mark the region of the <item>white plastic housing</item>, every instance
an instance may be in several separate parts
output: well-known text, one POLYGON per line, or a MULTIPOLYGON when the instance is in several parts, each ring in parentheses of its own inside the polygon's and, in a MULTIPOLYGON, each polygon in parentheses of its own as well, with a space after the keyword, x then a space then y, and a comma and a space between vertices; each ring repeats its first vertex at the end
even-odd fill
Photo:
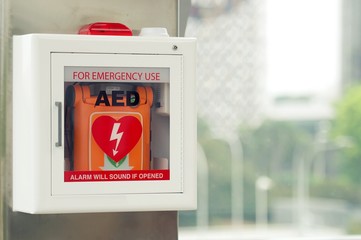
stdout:
MULTIPOLYGON (((196 208, 196 164, 196 120, 195 87, 195 56, 196 40, 189 38, 140 37, 39 34, 30 34, 21 36, 14 36, 13 45, 13 210, 29 213, 66 213, 134 211, 190 210, 196 208), (157 109, 153 105, 151 132, 153 166, 159 169, 168 168, 169 179, 139 179, 140 170, 135 178, 124 181, 65 181, 66 164, 64 164, 65 141, 64 122, 65 86, 71 85, 73 80, 68 75, 82 69, 98 70, 110 69, 115 72, 117 68, 129 71, 134 68, 146 72, 159 71, 156 69, 166 69, 168 74, 166 78, 161 77, 157 83, 151 83, 144 79, 137 79, 141 85, 164 89, 159 100, 167 103, 166 109, 157 109)), ((114 83, 118 81, 114 80, 94 80, 94 82, 114 83)), ((117 140, 118 132, 113 132, 111 137, 117 140)), ((154 104, 157 100, 155 95, 154 104)))

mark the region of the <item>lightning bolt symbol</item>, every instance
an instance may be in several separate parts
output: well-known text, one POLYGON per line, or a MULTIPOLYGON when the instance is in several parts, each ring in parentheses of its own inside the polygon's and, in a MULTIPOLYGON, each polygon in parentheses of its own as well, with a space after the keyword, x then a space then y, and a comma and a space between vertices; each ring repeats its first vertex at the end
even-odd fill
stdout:
POLYGON ((117 150, 121 139, 123 134, 123 132, 118 133, 119 129, 121 124, 119 123, 114 123, 112 131, 110 138, 110 141, 117 140, 115 148, 113 150, 113 156, 115 156, 118 152, 117 150))

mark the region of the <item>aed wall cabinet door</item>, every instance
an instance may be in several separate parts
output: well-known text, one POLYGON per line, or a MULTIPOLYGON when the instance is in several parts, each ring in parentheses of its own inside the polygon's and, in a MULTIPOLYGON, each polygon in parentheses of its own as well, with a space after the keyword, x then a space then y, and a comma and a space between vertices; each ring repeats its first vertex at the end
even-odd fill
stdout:
POLYGON ((29 213, 68 213, 134 211, 185 210, 196 209, 196 128, 195 93, 195 40, 184 38, 161 38, 39 34, 30 34, 21 36, 14 36, 13 49, 13 210, 29 213))
POLYGON ((182 177, 184 173, 182 159, 183 146, 182 141, 183 126, 182 121, 183 106, 182 57, 173 55, 89 54, 62 53, 51 53, 51 59, 52 99, 53 103, 52 108, 52 134, 53 138, 52 151, 52 196, 75 195, 162 193, 183 193, 182 177), (158 111, 162 102, 169 102, 169 112, 158 111), (157 161, 163 161, 163 163, 153 163, 157 161), (161 165, 160 169, 155 165, 161 165))

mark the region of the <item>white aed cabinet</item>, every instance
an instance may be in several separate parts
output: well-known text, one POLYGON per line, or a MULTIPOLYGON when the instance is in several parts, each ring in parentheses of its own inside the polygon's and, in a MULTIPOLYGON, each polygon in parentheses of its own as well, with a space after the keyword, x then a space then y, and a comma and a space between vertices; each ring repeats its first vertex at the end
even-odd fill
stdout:
POLYGON ((80 35, 31 34, 13 37, 13 210, 29 213, 58 213, 181 210, 196 209, 196 119, 195 86, 195 56, 196 40, 189 38, 102 36, 80 35))

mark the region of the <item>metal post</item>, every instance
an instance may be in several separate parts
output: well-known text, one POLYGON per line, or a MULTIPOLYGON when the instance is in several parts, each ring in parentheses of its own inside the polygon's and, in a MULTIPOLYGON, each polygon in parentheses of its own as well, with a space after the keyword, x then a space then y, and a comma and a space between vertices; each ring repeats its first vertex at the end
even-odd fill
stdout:
POLYGON ((243 179, 243 146, 241 142, 237 137, 233 137, 228 140, 228 143, 230 147, 231 155, 231 183, 232 215, 232 225, 238 225, 243 224, 243 179))
POLYGON ((199 178, 198 185, 199 185, 198 192, 198 197, 199 195, 198 202, 199 202, 197 212, 197 227, 207 228, 209 224, 209 209, 208 180, 208 164, 206 156, 202 147, 198 143, 198 180, 199 178))
POLYGON ((159 0, 155 5, 153 1, 141 0, 137 1, 127 0, 110 0, 85 2, 81 0, 70 0, 46 2, 41 0, 23 1, 0 0, 0 119, 0 159, 1 181, 0 212, 2 216, 0 227, 0 240, 7 239, 15 240, 20 239, 34 240, 53 239, 89 239, 178 239, 177 220, 177 212, 144 212, 110 213, 66 214, 32 215, 12 211, 11 202, 11 168, 12 162, 11 151, 12 147, 11 140, 11 63, 11 35, 33 33, 76 33, 80 26, 91 22, 102 21, 122 22, 138 32, 142 27, 151 26, 159 26, 166 27, 171 36, 178 36, 178 21, 184 22, 185 15, 179 17, 177 9, 179 5, 183 10, 183 2, 190 2, 190 0, 183 1, 177 0, 159 0))
POLYGON ((272 180, 269 178, 265 176, 261 176, 256 179, 255 185, 256 213, 256 224, 258 228, 262 227, 267 228, 268 222, 268 192, 269 190, 272 186, 272 180))
POLYGON ((11 110, 11 102, 8 100, 12 97, 9 93, 11 83, 8 78, 10 74, 9 73, 8 68, 10 65, 10 51, 9 53, 10 45, 10 13, 9 0, 0 0, 0 189, 0 214, 1 218, 0 231, 0 240, 6 239, 8 222, 6 219, 6 207, 8 187, 8 180, 7 176, 9 175, 8 170, 11 170, 7 166, 9 165, 7 160, 12 151, 7 146, 7 142, 11 137, 11 126, 9 126, 10 118, 9 110, 11 110))

